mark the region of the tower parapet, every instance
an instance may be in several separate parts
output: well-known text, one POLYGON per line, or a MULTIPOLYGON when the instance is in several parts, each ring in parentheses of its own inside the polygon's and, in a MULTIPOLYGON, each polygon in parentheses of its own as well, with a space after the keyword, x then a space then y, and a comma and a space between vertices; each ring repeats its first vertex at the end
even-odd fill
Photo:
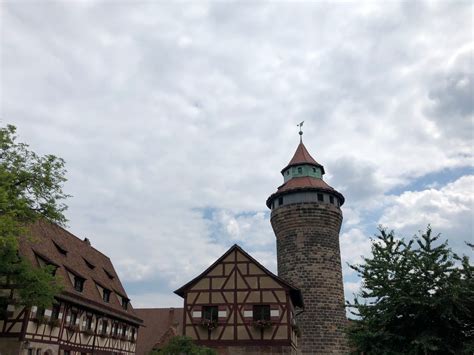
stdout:
POLYGON ((278 275, 285 280, 294 284, 301 289, 305 304, 304 312, 299 315, 297 320, 301 330, 302 350, 303 354, 341 354, 347 350, 344 329, 346 322, 339 240, 339 234, 343 217, 340 207, 345 201, 343 195, 323 181, 324 169, 308 152, 301 140, 293 157, 281 172, 285 182, 267 199, 266 204, 271 210, 271 223, 277 239, 278 275))

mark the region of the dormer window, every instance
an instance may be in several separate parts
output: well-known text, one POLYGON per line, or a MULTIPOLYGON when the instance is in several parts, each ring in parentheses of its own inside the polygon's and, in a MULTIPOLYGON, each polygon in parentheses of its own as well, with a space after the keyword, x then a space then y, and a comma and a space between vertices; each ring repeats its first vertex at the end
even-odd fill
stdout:
POLYGON ((111 302, 110 301, 111 290, 110 292, 110 290, 104 288, 103 291, 103 301, 107 303, 111 302))
POLYGON ((127 298, 123 297, 122 298, 122 308, 125 310, 129 309, 128 308, 129 300, 127 298))
POLYGON ((74 276, 74 289, 79 292, 81 292, 83 291, 85 279, 82 278, 78 276, 74 276))
POLYGON ((91 263, 91 262, 84 258, 83 259, 86 264, 90 269, 94 269, 95 267, 95 265, 91 263))
POLYGON ((53 243, 58 251, 60 253, 65 256, 67 256, 68 251, 63 247, 59 245, 59 244, 54 241, 53 242, 53 243))
POLYGON ((104 268, 104 272, 105 272, 109 279, 113 280, 115 278, 113 274, 104 268))

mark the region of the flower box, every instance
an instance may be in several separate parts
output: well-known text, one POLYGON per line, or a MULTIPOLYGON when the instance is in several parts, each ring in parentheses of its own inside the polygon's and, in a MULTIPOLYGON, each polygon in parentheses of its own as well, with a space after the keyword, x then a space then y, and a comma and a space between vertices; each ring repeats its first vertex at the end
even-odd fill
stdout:
POLYGON ((253 321, 253 325, 255 328, 262 329, 262 330, 271 328, 273 324, 272 323, 271 321, 267 320, 255 320, 257 321, 253 321))
POLYGON ((211 330, 217 328, 218 324, 219 323, 215 320, 203 319, 200 323, 201 327, 211 330))

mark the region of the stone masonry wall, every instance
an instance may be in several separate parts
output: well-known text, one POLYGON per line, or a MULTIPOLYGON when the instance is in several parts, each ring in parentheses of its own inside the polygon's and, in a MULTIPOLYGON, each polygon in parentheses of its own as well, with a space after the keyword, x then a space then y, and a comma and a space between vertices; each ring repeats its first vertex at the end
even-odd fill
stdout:
POLYGON ((339 239, 339 233, 342 221, 342 213, 339 208, 333 205, 313 203, 297 203, 282 206, 272 211, 271 218, 271 223, 277 239, 278 275, 302 290, 305 306, 305 310, 297 319, 301 329, 302 335, 300 344, 303 354, 342 354, 348 351, 343 329, 347 323, 345 313, 339 239))

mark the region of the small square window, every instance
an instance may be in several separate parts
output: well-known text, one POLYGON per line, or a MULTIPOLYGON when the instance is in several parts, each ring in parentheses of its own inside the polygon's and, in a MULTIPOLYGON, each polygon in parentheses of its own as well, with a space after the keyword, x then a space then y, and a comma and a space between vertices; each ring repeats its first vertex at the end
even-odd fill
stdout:
POLYGON ((335 197, 331 196, 328 198, 330 199, 330 203, 333 204, 334 204, 334 198, 335 197))
POLYGON ((217 321, 218 319, 218 307, 216 306, 204 306, 202 309, 202 319, 213 321, 217 321))
POLYGON ((269 305, 254 305, 253 308, 253 317, 254 321, 259 321, 261 320, 270 321, 271 318, 270 307, 269 305))
POLYGON ((323 202, 324 200, 323 194, 319 193, 318 192, 317 197, 319 202, 323 202))

